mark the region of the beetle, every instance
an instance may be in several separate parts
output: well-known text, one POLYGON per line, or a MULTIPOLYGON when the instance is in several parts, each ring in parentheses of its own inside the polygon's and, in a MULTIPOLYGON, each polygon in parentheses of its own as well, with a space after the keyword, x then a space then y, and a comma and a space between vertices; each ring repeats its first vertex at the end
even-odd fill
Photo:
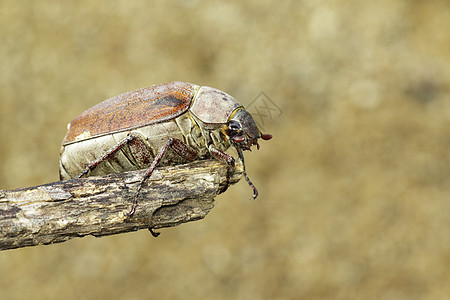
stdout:
POLYGON ((147 169, 135 194, 133 206, 127 215, 132 216, 136 210, 138 195, 145 180, 149 178, 157 165, 177 164, 199 159, 215 158, 232 166, 235 160, 231 155, 225 152, 230 146, 234 146, 243 165, 244 177, 253 190, 253 200, 258 196, 258 191, 248 177, 245 168, 243 150, 249 150, 255 144, 259 150, 258 139, 269 140, 273 136, 261 133, 249 112, 231 96, 217 89, 184 82, 169 82, 125 93, 106 100, 88 109, 69 123, 67 132, 62 142, 59 169, 61 180, 114 173, 140 169, 147 169))

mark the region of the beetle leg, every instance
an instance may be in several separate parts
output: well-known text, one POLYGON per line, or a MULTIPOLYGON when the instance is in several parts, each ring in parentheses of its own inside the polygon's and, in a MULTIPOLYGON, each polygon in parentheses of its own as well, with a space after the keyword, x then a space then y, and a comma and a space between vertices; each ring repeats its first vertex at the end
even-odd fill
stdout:
POLYGON ((197 156, 198 155, 197 151, 180 140, 175 138, 171 138, 172 142, 171 148, 179 155, 183 158, 190 161, 194 160, 197 156))
POLYGON ((234 167, 235 163, 235 161, 233 157, 229 154, 216 148, 212 145, 211 144, 208 148, 208 149, 211 155, 216 159, 223 162, 227 163, 227 169, 226 184, 222 190, 219 192, 221 193, 225 192, 229 186, 232 168, 234 167))
POLYGON ((133 215, 136 209, 137 204, 139 195, 142 188, 143 183, 150 177, 154 170, 161 160, 169 148, 171 148, 178 154, 182 157, 188 160, 193 160, 197 157, 197 152, 192 148, 187 145, 182 141, 178 139, 174 138, 170 138, 163 146, 155 157, 152 163, 141 180, 139 185, 137 191, 135 192, 133 205, 130 211, 125 214, 129 217, 133 215))
POLYGON ((104 154, 100 157, 93 161, 88 163, 86 167, 76 178, 80 178, 86 175, 91 171, 95 169, 99 164, 106 160, 113 155, 122 148, 122 147, 136 139, 136 136, 129 134, 127 137, 120 141, 117 145, 110 149, 104 154))

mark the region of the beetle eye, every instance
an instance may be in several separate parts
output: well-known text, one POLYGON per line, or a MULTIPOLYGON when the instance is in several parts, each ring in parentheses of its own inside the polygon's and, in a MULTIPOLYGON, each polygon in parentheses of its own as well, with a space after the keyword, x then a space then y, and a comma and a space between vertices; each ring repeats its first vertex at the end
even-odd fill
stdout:
POLYGON ((234 121, 230 121, 228 124, 227 134, 230 136, 233 136, 237 134, 241 131, 241 126, 238 122, 234 121))
POLYGON ((235 122, 230 122, 229 126, 228 126, 230 130, 235 131, 241 130, 240 129, 239 123, 238 125, 236 122, 235 122))
POLYGON ((241 127, 241 126, 238 122, 234 121, 229 121, 227 125, 226 131, 225 131, 227 136, 231 138, 232 137, 234 137, 238 135, 242 132, 241 127))

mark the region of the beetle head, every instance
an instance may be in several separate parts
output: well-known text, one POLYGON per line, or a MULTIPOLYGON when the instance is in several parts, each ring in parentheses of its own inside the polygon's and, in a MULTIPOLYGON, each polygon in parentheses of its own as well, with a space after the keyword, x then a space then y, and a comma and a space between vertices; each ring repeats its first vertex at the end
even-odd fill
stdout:
POLYGON ((251 146, 256 145, 259 151, 258 139, 268 140, 272 138, 272 135, 268 134, 262 134, 256 124, 249 112, 242 107, 239 107, 233 111, 222 131, 236 149, 243 166, 243 173, 246 180, 253 190, 253 195, 252 199, 256 199, 258 192, 256 188, 250 180, 247 175, 244 161, 243 150, 251 150, 251 146))
POLYGON ((258 138, 262 138, 264 140, 268 140, 273 137, 269 134, 262 134, 258 128, 255 122, 249 112, 244 109, 243 107, 239 107, 232 113, 227 123, 224 127, 224 132, 230 141, 233 146, 237 149, 246 150, 251 150, 251 146, 256 145, 258 150, 259 150, 258 138))

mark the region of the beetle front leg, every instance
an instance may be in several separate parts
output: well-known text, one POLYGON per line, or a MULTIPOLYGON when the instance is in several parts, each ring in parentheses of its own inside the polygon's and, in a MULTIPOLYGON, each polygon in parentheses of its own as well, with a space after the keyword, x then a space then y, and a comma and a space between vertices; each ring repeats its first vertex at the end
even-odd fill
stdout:
POLYGON ((208 148, 208 149, 211 155, 218 160, 227 163, 227 170, 226 183, 225 187, 219 192, 221 193, 225 192, 228 189, 231 175, 232 168, 234 167, 235 163, 235 161, 233 157, 229 154, 216 148, 212 145, 211 144, 208 148))
MULTIPOLYGON (((152 163, 141 180, 137 190, 134 196, 134 200, 132 208, 126 215, 130 218, 135 212, 138 200, 138 197, 142 188, 143 183, 150 177, 156 167, 160 162, 167 150, 171 148, 179 155, 185 159, 189 160, 189 161, 193 160, 197 157, 197 153, 194 149, 187 145, 182 141, 178 139, 174 138, 170 138, 163 146, 155 157, 152 163)), ((157 236, 156 234, 149 229, 152 233, 152 235, 157 236)))

